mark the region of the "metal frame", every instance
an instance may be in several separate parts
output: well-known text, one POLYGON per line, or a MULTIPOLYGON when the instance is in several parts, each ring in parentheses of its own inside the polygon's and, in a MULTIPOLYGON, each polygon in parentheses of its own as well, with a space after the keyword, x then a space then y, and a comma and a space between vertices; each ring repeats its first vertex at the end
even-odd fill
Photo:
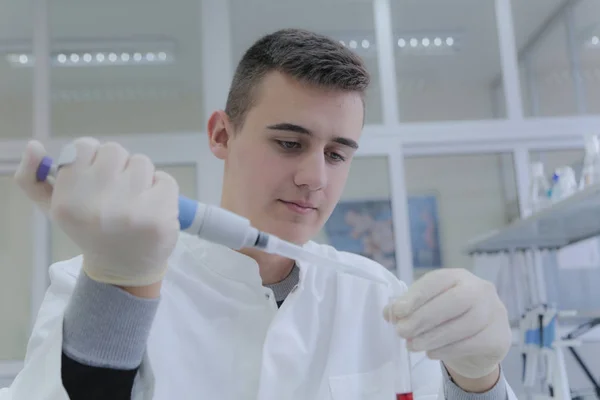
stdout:
POLYGON ((523 111, 521 95, 521 87, 519 77, 518 57, 516 48, 514 27, 511 0, 496 0, 495 2, 497 31, 500 48, 500 53, 504 91, 506 102, 506 111, 508 119, 513 120, 523 120, 523 111))
MULTIPOLYGON (((390 7, 391 0, 373 0, 375 35, 378 41, 378 58, 381 87, 381 102, 383 109, 383 124, 365 126, 358 156, 384 155, 388 157, 398 264, 398 275, 408 283, 412 282, 412 261, 406 200, 406 189, 404 173, 404 157, 446 154, 512 153, 514 162, 520 208, 523 215, 528 187, 528 157, 531 150, 573 149, 583 147, 582 135, 600 126, 600 116, 584 116, 524 119, 519 78, 519 61, 548 30, 550 25, 561 20, 562 8, 542 27, 524 49, 516 50, 511 7, 511 0, 494 0, 502 73, 496 84, 502 81, 507 118, 495 120, 421 123, 402 123, 396 86, 395 49, 393 41, 390 7)), ((146 153, 158 164, 196 164, 197 168, 198 199, 210 203, 217 203, 220 197, 222 176, 222 163, 211 154, 205 134, 200 132, 166 133, 153 135, 126 135, 101 137, 100 140, 116 140, 131 151, 146 153), (163 152, 167 145, 176 149, 176 154, 163 152)), ((207 119, 212 111, 223 107, 234 66, 231 49, 229 2, 220 0, 197 0, 202 2, 200 18, 203 67, 202 78, 204 114, 207 119)), ((49 49, 47 0, 35 0, 34 5, 34 53, 38 61, 34 68, 34 130, 31 137, 43 141, 50 153, 55 155, 70 138, 52 137, 50 130, 50 84, 48 55, 49 49)), ((49 234, 46 219, 40 212, 36 212, 31 245, 35 255, 35 289, 32 293, 32 322, 42 299, 47 283, 48 252, 49 234)), ((27 139, 0 141, 0 162, 7 170, 16 166, 27 139)), ((11 374, 6 371, 15 371, 15 364, 0 362, 0 378, 11 374)), ((535 100, 537 93, 532 85, 530 98, 535 100)))
POLYGON ((564 21, 566 28, 567 50, 569 55, 571 80, 573 80, 576 109, 579 114, 585 114, 587 109, 586 93, 583 79, 583 75, 581 65, 581 47, 577 45, 576 41, 575 26, 574 3, 568 3, 568 7, 565 8, 564 15, 564 21))
MULTIPOLYGON (((371 146, 363 149, 359 156, 376 149, 381 154, 387 155, 388 161, 393 222, 396 260, 396 276, 408 284, 413 282, 412 254, 407 206, 402 143, 398 136, 381 142, 370 142, 371 146)), ((374 25, 376 30, 375 34, 378 45, 378 60, 379 72, 381 77, 380 82, 387 82, 381 85, 381 102, 383 109, 383 125, 387 128, 398 126, 400 117, 396 75, 395 50, 390 0, 373 0, 374 25)))
POLYGON ((375 31, 375 35, 378 46, 377 58, 380 77, 381 100, 383 120, 384 126, 396 126, 400 121, 399 105, 397 86, 395 59, 395 50, 390 0, 373 0, 373 10, 375 31))
MULTIPOLYGON (((202 60, 210 60, 210 62, 204 62, 202 67, 203 83, 203 103, 205 119, 207 121, 214 110, 222 109, 225 107, 229 86, 233 75, 234 63, 232 56, 232 45, 230 23, 229 1, 217 0, 197 0, 202 3, 201 14, 201 24, 202 60)), ((208 146, 206 136, 203 134, 204 145, 198 155, 199 169, 197 175, 200 201, 211 204, 219 204, 221 196, 223 175, 223 167, 222 162, 212 155, 208 146)))

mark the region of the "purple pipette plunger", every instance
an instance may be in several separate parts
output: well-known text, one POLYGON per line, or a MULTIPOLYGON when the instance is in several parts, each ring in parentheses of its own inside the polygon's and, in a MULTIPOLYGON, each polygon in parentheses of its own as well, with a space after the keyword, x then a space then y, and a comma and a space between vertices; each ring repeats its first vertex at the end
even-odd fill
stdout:
POLYGON ((50 172, 53 161, 50 157, 45 156, 40 163, 36 173, 36 177, 38 181, 45 181, 47 178, 50 172))

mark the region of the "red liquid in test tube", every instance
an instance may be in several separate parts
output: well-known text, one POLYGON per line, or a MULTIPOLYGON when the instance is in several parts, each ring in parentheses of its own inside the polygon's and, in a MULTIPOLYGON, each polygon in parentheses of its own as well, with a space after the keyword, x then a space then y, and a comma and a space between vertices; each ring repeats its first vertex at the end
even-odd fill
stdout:
MULTIPOLYGON (((406 342, 396 332, 394 320, 392 314, 392 307, 388 307, 389 311, 388 320, 392 322, 390 326, 391 337, 390 341, 392 348, 394 372, 394 388, 396 395, 396 400, 413 400, 412 384, 411 379, 411 366, 409 352, 406 346, 406 342)), ((390 297, 390 305, 393 304, 397 297, 390 297)))

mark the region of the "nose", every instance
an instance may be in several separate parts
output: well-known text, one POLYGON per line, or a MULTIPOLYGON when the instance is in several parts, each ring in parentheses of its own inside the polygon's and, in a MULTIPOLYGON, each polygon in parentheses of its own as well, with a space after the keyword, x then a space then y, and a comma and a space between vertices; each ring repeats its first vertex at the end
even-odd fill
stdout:
POLYGON ((311 191, 316 191, 324 188, 327 183, 327 167, 324 154, 320 151, 314 151, 302 158, 294 179, 295 185, 302 187, 302 186, 306 187, 311 191))

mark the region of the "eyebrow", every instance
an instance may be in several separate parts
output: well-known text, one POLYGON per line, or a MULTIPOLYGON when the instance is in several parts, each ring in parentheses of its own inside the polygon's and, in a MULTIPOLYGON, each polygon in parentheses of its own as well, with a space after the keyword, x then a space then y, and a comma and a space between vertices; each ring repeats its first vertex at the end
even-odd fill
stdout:
MULTIPOLYGON (((281 131, 285 131, 292 132, 312 136, 313 134, 310 130, 302 126, 290 123, 280 123, 276 124, 267 126, 268 129, 281 131)), ((358 149, 359 147, 358 143, 354 140, 342 137, 333 137, 333 142, 349 147, 353 149, 358 149)))

